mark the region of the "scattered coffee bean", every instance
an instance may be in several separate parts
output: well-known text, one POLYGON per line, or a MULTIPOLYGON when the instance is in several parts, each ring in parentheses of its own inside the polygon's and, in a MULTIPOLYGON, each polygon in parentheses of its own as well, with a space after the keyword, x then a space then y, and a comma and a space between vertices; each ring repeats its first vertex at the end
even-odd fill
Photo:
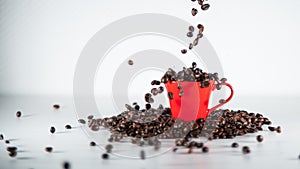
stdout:
POLYGON ((65 129, 72 129, 72 126, 70 125, 65 125, 65 129))
POLYGON ((71 167, 70 163, 66 161, 64 163, 63 161, 63 165, 62 163, 64 169, 70 169, 71 167))
POLYGON ((128 60, 128 64, 131 65, 135 64, 134 63, 132 60, 128 60))
POLYGON ((110 144, 106 145, 105 148, 107 153, 111 153, 113 148, 114 147, 110 144))
POLYGON ((55 109, 59 109, 60 107, 60 105, 56 104, 54 104, 53 107, 55 109))
POLYGON ((263 136, 262 135, 258 135, 256 138, 258 142, 263 142, 263 136))
POLYGON ((210 6, 209 4, 203 4, 201 7, 202 10, 208 10, 210 6))
POLYGON ((243 146, 242 150, 243 154, 249 154, 251 152, 249 147, 247 146, 243 146))
POLYGON ((205 146, 205 147, 202 148, 202 152, 206 153, 209 152, 209 148, 205 146))
POLYGON ((140 154, 140 158, 143 160, 145 160, 145 151, 143 150, 141 150, 140 154))
POLYGON ((0 140, 3 140, 4 139, 4 135, 2 134, 0 134, 0 140))
POLYGON ((17 147, 7 147, 7 149, 5 149, 9 152, 12 152, 17 151, 17 147))
POLYGON ((102 155, 102 159, 105 160, 109 159, 109 154, 105 153, 103 154, 102 155))
POLYGON ((140 110, 140 106, 138 105, 137 104, 134 108, 136 109, 134 110, 138 110, 136 111, 140 110))
POLYGON ((12 157, 16 157, 17 156, 17 152, 15 151, 11 151, 13 152, 9 152, 9 156, 12 157))
POLYGON ((45 151, 51 153, 53 151, 53 147, 47 147, 46 146, 45 151))
POLYGON ((197 149, 198 148, 202 148, 204 144, 201 142, 200 142, 196 144, 197 149))
POLYGON ((151 108, 151 104, 146 104, 145 106, 146 110, 152 109, 151 108))
POLYGON ((268 129, 273 132, 274 130, 275 132, 275 127, 273 127, 269 126, 268 129))
POLYGON ((198 24, 197 28, 198 28, 200 33, 203 33, 204 29, 204 26, 202 24, 198 24))
POLYGON ((10 144, 10 141, 9 140, 5 140, 6 145, 7 144, 10 144))
POLYGON ((94 116, 92 115, 90 115, 86 118, 90 120, 94 118, 94 116))
POLYGON ((189 30, 190 32, 194 32, 194 27, 193 26, 189 26, 189 30))
POLYGON ((238 148, 239 146, 239 144, 235 142, 233 143, 232 143, 231 147, 234 148, 238 148))
POLYGON ((21 111, 17 111, 16 113, 16 117, 19 117, 17 118, 21 117, 22 113, 21 115, 21 111))
POLYGON ((182 49, 181 52, 182 54, 186 54, 187 52, 187 50, 186 49, 182 49))
POLYGON ((191 12, 192 16, 193 16, 197 15, 198 11, 196 8, 192 8, 191 12))
POLYGON ((55 127, 51 126, 53 127, 50 127, 50 133, 53 133, 51 134, 55 133, 56 130, 55 127))
POLYGON ((82 124, 86 124, 86 121, 84 119, 80 119, 79 118, 78 123, 82 124))
POLYGON ((179 148, 173 148, 173 152, 176 152, 178 149, 179 148))
POLYGON ((90 144, 90 146, 96 146, 96 143, 93 141, 91 141, 90 144))
POLYGON ((189 45, 189 49, 192 50, 193 48, 193 43, 190 43, 189 45))
POLYGON ((281 127, 279 125, 276 129, 277 134, 278 133, 281 133, 281 127))
POLYGON ((201 5, 203 5, 204 0, 198 0, 198 4, 201 5))
POLYGON ((225 104, 226 102, 226 100, 224 99, 220 99, 219 102, 221 104, 225 104))

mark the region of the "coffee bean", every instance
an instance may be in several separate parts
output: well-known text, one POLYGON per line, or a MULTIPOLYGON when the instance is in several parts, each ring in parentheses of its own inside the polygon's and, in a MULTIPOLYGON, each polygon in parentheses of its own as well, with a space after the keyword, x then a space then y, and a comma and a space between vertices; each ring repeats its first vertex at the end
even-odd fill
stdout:
POLYGON ((202 24, 198 24, 197 27, 198 28, 200 33, 203 33, 204 29, 204 26, 202 24))
POLYGON ((128 64, 131 65, 135 64, 134 63, 132 60, 128 60, 128 64))
POLYGON ((16 113, 16 117, 19 117, 17 118, 21 117, 22 113, 21 115, 21 111, 17 111, 16 113))
POLYGON ((55 127, 51 126, 53 127, 50 127, 50 133, 53 133, 51 134, 55 133, 56 130, 55 127))
POLYGON ((7 149, 5 149, 9 152, 12 152, 17 151, 17 147, 7 147, 7 149))
POLYGON ((268 129, 273 132, 274 130, 275 132, 275 127, 273 127, 269 126, 268 129))
POLYGON ((109 159, 109 154, 105 153, 103 154, 102 155, 102 159, 105 160, 109 159))
POLYGON ((46 146, 45 151, 51 153, 53 151, 53 147, 47 147, 46 146))
POLYGON ((173 93, 172 92, 168 92, 168 97, 169 99, 173 99, 173 93))
POLYGON ((173 152, 176 152, 178 149, 179 148, 173 148, 173 152))
POLYGON ((263 136, 262 135, 258 135, 256 138, 258 142, 263 142, 263 136))
POLYGON ((138 110, 136 111, 140 110, 140 106, 138 105, 137 104, 134 108, 136 109, 134 110, 138 110))
POLYGON ((140 154, 140 158, 143 160, 145 160, 145 151, 143 150, 141 150, 140 154))
POLYGON ((151 104, 146 104, 145 107, 147 110, 151 109, 151 104))
POLYGON ((220 99, 219 102, 221 104, 225 104, 226 102, 226 100, 224 99, 220 99))
POLYGON ((203 35, 200 31, 197 35, 198 40, 199 39, 203 37, 203 35))
POLYGON ((60 105, 56 104, 54 104, 53 107, 55 109, 59 109, 60 107, 60 105))
POLYGON ((205 147, 202 148, 202 152, 205 153, 209 152, 209 148, 205 146, 205 147))
POLYGON ((276 129, 277 134, 278 133, 281 133, 281 127, 279 125, 276 129))
POLYGON ((192 8, 191 12, 192 16, 193 16, 197 15, 198 11, 196 8, 192 8))
POLYGON ((221 78, 221 80, 220 81, 224 83, 228 80, 225 78, 221 78))
POLYGON ((239 146, 239 144, 235 142, 233 143, 232 143, 231 147, 234 148, 240 147, 239 146))
POLYGON ((107 153, 111 153, 113 148, 114 147, 110 144, 109 144, 105 146, 105 150, 106 148, 107 153))
POLYGON ((108 140, 108 142, 113 142, 113 138, 111 136, 108 140))
POLYGON ((4 139, 4 135, 2 134, 0 134, 0 140, 3 140, 4 139))
POLYGON ((71 167, 70 163, 66 161, 65 162, 64 161, 62 165, 64 169, 70 169, 71 167))
POLYGON ((71 125, 65 125, 65 129, 72 129, 71 125))
POLYGON ((198 4, 201 5, 203 5, 204 0, 198 0, 198 4))
POLYGON ((191 38, 192 36, 193 38, 193 32, 188 32, 187 35, 187 37, 191 38))
POLYGON ((203 4, 201 7, 202 10, 208 10, 210 6, 209 4, 203 4))
POLYGON ((189 49, 192 50, 193 48, 193 44, 191 42, 189 45, 189 49))
POLYGON ((9 140, 5 140, 6 145, 7 144, 10 144, 10 141, 9 140))
POLYGON ((189 26, 188 30, 191 32, 194 32, 194 27, 193 26, 189 26))
POLYGON ((96 143, 93 141, 91 141, 90 144, 90 146, 96 146, 96 143))
POLYGON ((78 123, 82 124, 86 124, 86 121, 84 119, 80 119, 79 118, 78 123))
POLYGON ((242 150, 243 154, 249 154, 251 152, 249 147, 247 146, 243 146, 242 150))
POLYGON ((186 54, 187 52, 187 50, 186 49, 182 49, 181 52, 182 54, 186 54))
POLYGON ((198 148, 202 148, 204 144, 201 142, 200 142, 196 144, 197 149, 198 148))
POLYGON ((9 156, 12 157, 16 157, 17 156, 17 152, 15 151, 11 151, 13 152, 9 152, 9 156))

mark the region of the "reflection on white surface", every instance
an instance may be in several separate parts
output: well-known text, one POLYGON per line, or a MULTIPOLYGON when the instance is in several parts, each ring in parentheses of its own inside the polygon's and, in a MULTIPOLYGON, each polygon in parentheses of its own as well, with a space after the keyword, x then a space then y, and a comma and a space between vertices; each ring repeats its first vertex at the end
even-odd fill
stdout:
MULTIPOLYGON (((111 156, 110 160, 104 161, 101 159, 101 155, 104 151, 103 149, 89 146, 90 140, 81 129, 77 121, 77 117, 73 107, 72 98, 46 97, 0 97, 0 133, 3 133, 6 139, 12 139, 10 145, 14 145, 18 147, 20 152, 16 158, 10 158, 5 150, 7 146, 4 141, 0 141, 0 169, 15 168, 62 168, 61 164, 65 160, 70 161, 72 168, 118 168, 122 167, 143 168, 201 168, 292 168, 300 168, 300 162, 297 158, 300 153, 298 143, 300 140, 299 129, 300 125, 298 121, 299 117, 297 109, 300 98, 278 97, 236 97, 226 106, 236 110, 241 109, 250 111, 259 112, 271 119, 274 126, 281 125, 283 133, 279 134, 267 130, 260 132, 264 137, 264 143, 257 143, 256 138, 256 134, 251 134, 230 140, 217 140, 206 143, 210 149, 210 153, 204 154, 197 150, 193 154, 189 155, 182 151, 175 153, 171 151, 158 157, 144 160, 134 160, 111 156), (245 145, 249 146, 252 152, 248 155, 243 155, 240 147, 245 145), (44 148, 49 145, 54 147, 54 152, 49 154, 44 151, 44 148), (236 149, 230 148, 231 142, 238 142, 241 146, 236 149), (24 115, 19 119, 15 117, 15 112, 20 109, 24 115), (52 125, 56 127, 58 133, 50 134, 49 129, 52 125), (55 102, 62 106, 60 110, 55 110, 51 107, 55 102), (70 124, 76 128, 69 130, 64 129, 65 124, 70 124)), ((133 151, 125 145, 118 149, 114 149, 114 151, 127 151, 138 156, 139 151, 133 151)))

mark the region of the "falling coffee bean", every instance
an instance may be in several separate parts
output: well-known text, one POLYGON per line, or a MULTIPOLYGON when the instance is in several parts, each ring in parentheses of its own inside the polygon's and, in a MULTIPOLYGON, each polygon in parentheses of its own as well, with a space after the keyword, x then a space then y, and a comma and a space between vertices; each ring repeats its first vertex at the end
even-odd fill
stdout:
POLYGON ((178 149, 179 148, 173 148, 173 152, 176 152, 178 149))
POLYGON ((22 113, 21 115, 21 111, 17 111, 16 113, 16 117, 19 117, 17 118, 21 117, 22 113))
POLYGON ((209 148, 205 146, 205 147, 202 148, 202 152, 206 153, 209 152, 209 148))
POLYGON ((50 133, 53 133, 51 134, 55 133, 56 130, 55 127, 51 126, 53 127, 50 127, 50 133))
POLYGON ((234 148, 240 147, 239 146, 239 144, 235 142, 233 143, 232 143, 231 147, 234 148))
POLYGON ((56 104, 54 104, 53 107, 55 109, 59 109, 60 107, 60 105, 56 104))
POLYGON ((189 38, 193 37, 193 33, 192 32, 188 32, 187 35, 187 37, 191 37, 189 38))
POLYGON ((103 154, 102 155, 102 159, 106 160, 109 159, 109 154, 105 153, 103 154))
POLYGON ((209 4, 203 4, 201 7, 202 10, 208 10, 210 6, 209 4))
POLYGON ((190 43, 189 45, 189 49, 192 50, 193 48, 193 43, 190 43))
POLYGON ((193 16, 197 15, 198 11, 196 8, 192 8, 191 12, 192 16, 193 16))
POLYGON ((146 104, 145 106, 147 110, 151 109, 151 104, 146 104))
POLYGON ((7 144, 10 144, 10 141, 9 140, 5 140, 6 145, 7 144))
POLYGON ((258 142, 263 142, 263 136, 262 135, 258 135, 256 138, 258 142))
POLYGON ((86 124, 86 121, 84 119, 80 119, 79 118, 78 123, 82 124, 86 124))
POLYGON ((182 49, 181 52, 182 54, 186 54, 187 52, 187 50, 186 49, 182 49))
POLYGON ((143 160, 145 160, 145 151, 143 150, 141 150, 140 154, 140 158, 143 160))
POLYGON ((12 152, 17 151, 17 147, 7 147, 7 149, 5 149, 9 152, 12 152))
POLYGON ((198 24, 198 26, 197 26, 199 30, 200 33, 203 33, 204 29, 204 26, 202 24, 198 24))
POLYGON ((64 162, 63 163, 63 168, 66 169, 70 169, 71 167, 70 163, 66 161, 64 162))
POLYGON ((12 157, 16 157, 17 156, 17 152, 15 151, 11 151, 13 152, 9 152, 9 156, 12 157))
POLYGON ((93 140, 91 143, 90 141, 90 146, 96 146, 96 144, 93 140))
POLYGON ((106 145, 105 148, 107 153, 111 153, 113 148, 114 147, 110 144, 106 145))
POLYGON ((4 139, 4 135, 2 134, 0 134, 0 140, 3 140, 4 139))
POLYGON ((268 129, 273 132, 274 130, 275 132, 275 127, 273 127, 269 126, 268 129))
POLYGON ((45 151, 51 153, 53 151, 53 147, 47 147, 46 146, 45 151))
POLYGON ((134 63, 132 60, 128 60, 128 64, 131 65, 135 64, 134 63))
POLYGON ((242 149, 243 154, 249 154, 251 152, 249 147, 248 146, 244 146, 242 149))
POLYGON ((189 26, 189 30, 190 32, 194 32, 194 27, 193 26, 189 26))
POLYGON ((65 125, 65 129, 72 129, 71 125, 65 125))
POLYGON ((220 99, 219 102, 221 104, 225 104, 226 102, 226 100, 224 99, 220 99))
POLYGON ((281 127, 279 125, 276 129, 277 134, 278 133, 281 133, 281 127))

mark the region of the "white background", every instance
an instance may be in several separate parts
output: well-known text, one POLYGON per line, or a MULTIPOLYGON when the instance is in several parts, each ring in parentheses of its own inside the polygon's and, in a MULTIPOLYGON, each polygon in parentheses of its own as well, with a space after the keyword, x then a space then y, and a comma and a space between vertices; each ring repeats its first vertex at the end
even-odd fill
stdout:
POLYGON ((208 11, 199 13, 197 17, 192 17, 189 10, 196 5, 188 0, 154 0, 150 1, 142 0, 130 0, 126 1, 114 0, 107 1, 97 0, 66 0, 62 1, 30 0, 0 0, 0 94, 26 94, 71 95, 74 70, 77 59, 84 46, 91 37, 104 26, 123 17, 143 13, 161 13, 175 16, 185 20, 195 25, 202 22, 205 26, 205 34, 215 48, 221 61, 226 76, 234 87, 237 95, 300 95, 298 72, 299 59, 300 25, 300 1, 296 0, 281 1, 277 0, 253 0, 249 1, 227 0, 220 0, 210 1, 211 7, 208 11))

